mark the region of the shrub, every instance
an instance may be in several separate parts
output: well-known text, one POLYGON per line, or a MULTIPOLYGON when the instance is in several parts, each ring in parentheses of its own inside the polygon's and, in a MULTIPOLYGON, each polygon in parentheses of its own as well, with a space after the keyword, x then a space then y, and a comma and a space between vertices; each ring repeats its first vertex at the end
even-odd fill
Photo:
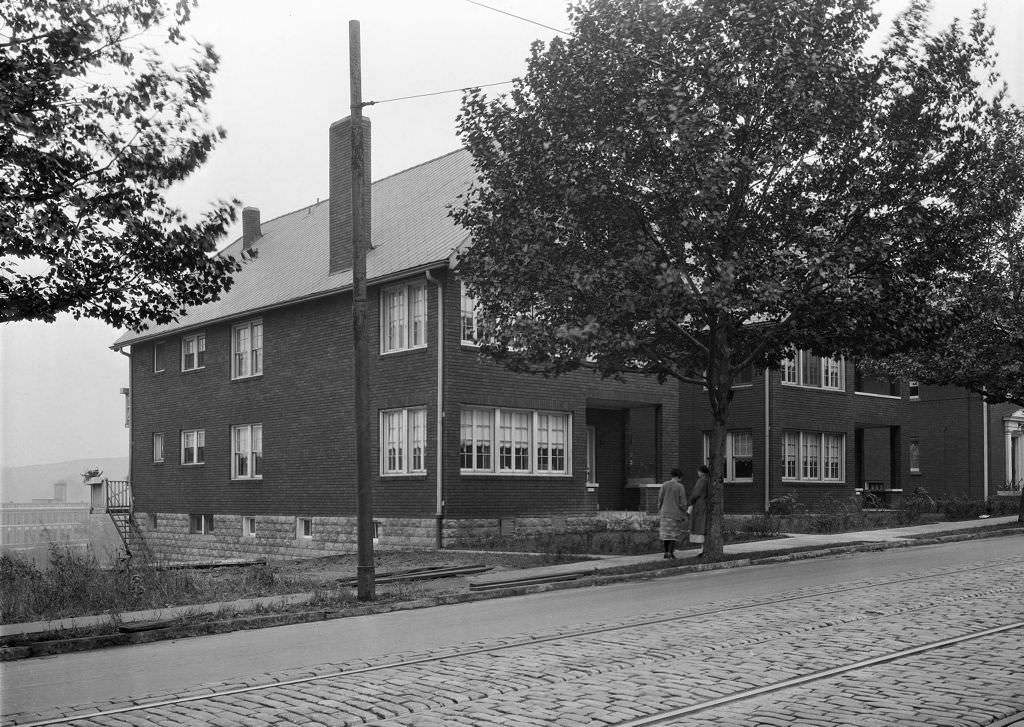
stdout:
POLYGON ((794 493, 787 493, 769 501, 769 515, 787 516, 796 513, 800 505, 796 496, 794 493))
POLYGON ((913 523, 920 519, 922 514, 936 511, 936 503, 924 487, 916 487, 910 495, 904 498, 902 512, 905 523, 913 523))
POLYGON ((743 530, 756 536, 756 537, 769 538, 778 536, 781 530, 781 522, 769 512, 767 513, 754 515, 746 519, 743 525, 743 530))

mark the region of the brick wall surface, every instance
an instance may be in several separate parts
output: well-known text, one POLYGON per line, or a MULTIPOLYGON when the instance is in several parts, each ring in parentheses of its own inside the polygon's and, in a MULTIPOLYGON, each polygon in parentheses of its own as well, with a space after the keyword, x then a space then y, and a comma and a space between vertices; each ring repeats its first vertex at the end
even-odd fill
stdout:
MULTIPOLYGON (((355 515, 355 498, 349 297, 337 295, 268 311, 259 315, 206 326, 206 367, 189 373, 180 371, 181 334, 166 336, 167 366, 163 374, 152 371, 153 343, 140 343, 132 349, 132 478, 136 507, 140 512, 203 514, 222 516, 343 517, 355 515), (263 375, 241 380, 230 380, 231 325, 259 317, 263 325, 263 375), (231 480, 231 426, 254 423, 263 424, 263 479, 231 480), (181 465, 180 432, 187 429, 205 429, 205 464, 181 465), (152 462, 152 432, 164 433, 164 462, 152 462)), ((437 466, 441 466, 447 518, 579 516, 598 510, 598 494, 585 488, 587 401, 610 400, 617 406, 636 406, 642 421, 636 429, 638 439, 652 438, 653 418, 660 420, 661 434, 653 444, 646 441, 638 471, 663 480, 678 461, 678 387, 635 376, 624 383, 602 380, 592 372, 579 372, 552 379, 514 374, 479 359, 477 349, 460 344, 458 283, 438 270, 445 294, 444 462, 436 462, 437 410, 437 286, 427 283, 428 330, 426 348, 380 354, 379 305, 382 286, 371 286, 368 292, 370 368, 371 452, 375 518, 434 518, 437 512, 437 466), (459 473, 459 410, 463 404, 566 411, 573 414, 570 476, 464 476, 459 473), (387 408, 426 407, 427 432, 426 475, 380 476, 380 411, 387 408)), ((422 273, 394 283, 426 280, 422 273)), ((220 535, 207 537, 213 551, 220 535)))

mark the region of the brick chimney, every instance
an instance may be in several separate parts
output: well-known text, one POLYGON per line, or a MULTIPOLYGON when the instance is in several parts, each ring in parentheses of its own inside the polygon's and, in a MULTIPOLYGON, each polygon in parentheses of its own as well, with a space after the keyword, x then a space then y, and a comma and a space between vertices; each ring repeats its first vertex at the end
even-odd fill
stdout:
POLYGON ((242 222, 243 230, 242 234, 243 242, 243 251, 246 252, 255 246, 258 239, 262 236, 260 215, 260 211, 257 207, 243 207, 242 214, 242 222))
MULTIPOLYGON (((351 116, 331 124, 329 131, 329 221, 330 274, 352 269, 352 205, 351 182, 351 116)), ((364 160, 364 170, 366 183, 364 216, 368 237, 370 233, 370 218, 371 140, 369 119, 362 117, 364 160)))

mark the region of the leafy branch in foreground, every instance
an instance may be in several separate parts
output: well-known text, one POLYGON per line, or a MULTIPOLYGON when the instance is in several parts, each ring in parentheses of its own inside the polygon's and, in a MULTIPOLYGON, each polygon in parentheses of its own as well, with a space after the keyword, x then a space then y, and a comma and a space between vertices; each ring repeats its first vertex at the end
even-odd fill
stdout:
POLYGON ((101 2, 94 0, 0 2, 0 240, 0 321, 36 320, 51 321, 61 312, 98 318, 114 325, 142 329, 146 321, 165 322, 175 319, 187 306, 213 300, 230 285, 238 264, 232 259, 211 254, 235 217, 236 202, 221 202, 192 224, 166 200, 166 190, 202 165, 225 131, 209 126, 206 108, 218 59, 210 45, 185 53, 183 29, 195 0, 179 0, 169 12, 160 0, 101 2), (162 32, 167 36, 156 48, 143 42, 162 32), (180 63, 164 59, 178 54, 180 63))

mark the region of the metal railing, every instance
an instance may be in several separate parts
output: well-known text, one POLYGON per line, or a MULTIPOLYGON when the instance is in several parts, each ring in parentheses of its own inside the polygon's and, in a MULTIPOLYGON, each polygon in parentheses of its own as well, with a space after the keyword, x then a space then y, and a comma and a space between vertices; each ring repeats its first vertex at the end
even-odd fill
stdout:
POLYGON ((130 482, 126 480, 125 481, 105 480, 106 498, 106 507, 108 511, 130 511, 132 502, 130 482))

